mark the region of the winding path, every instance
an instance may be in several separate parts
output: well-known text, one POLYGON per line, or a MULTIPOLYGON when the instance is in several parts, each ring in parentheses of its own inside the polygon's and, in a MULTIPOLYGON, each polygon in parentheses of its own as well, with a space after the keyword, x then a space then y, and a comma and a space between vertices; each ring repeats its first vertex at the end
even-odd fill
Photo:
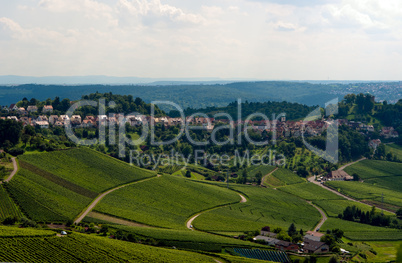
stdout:
POLYGON ((155 177, 148 178, 141 180, 137 181, 122 185, 109 190, 99 195, 85 210, 80 213, 78 217, 78 218, 73 222, 77 224, 81 222, 92 210, 104 197, 112 192, 113 192, 124 187, 132 185, 146 181, 151 180, 155 178, 160 177, 160 175, 158 175, 155 177))
POLYGON ((274 170, 267 174, 262 177, 261 182, 261 186, 264 186, 264 183, 265 179, 277 170, 278 170, 278 168, 277 166, 274 170))
MULTIPOLYGON (((362 204, 372 206, 372 205, 356 199, 352 198, 333 189, 327 186, 322 183, 315 181, 315 177, 313 176, 312 176, 308 178, 308 181, 317 185, 331 192, 348 200, 351 201, 357 202, 362 204)), ((338 170, 342 170, 349 166, 366 159, 367 158, 361 158, 361 159, 345 165, 339 168, 338 170)), ((387 209, 376 207, 379 209, 392 213, 395 213, 392 211, 387 209)))
MULTIPOLYGON (((188 229, 194 230, 194 228, 192 226, 192 222, 199 216, 203 213, 210 211, 214 209, 225 207, 228 205, 222 205, 224 206, 219 206, 212 209, 207 210, 199 213, 190 218, 187 222, 186 225, 188 229)), ((241 198, 240 203, 244 203, 248 201, 247 200, 243 195, 239 194, 239 195, 241 198)))
MULTIPOLYGON (((13 164, 13 170, 7 179, 4 180, 4 182, 9 182, 14 176, 17 172, 18 170, 18 166, 16 161, 16 157, 12 157, 11 159, 13 164)), ((1 182, 0 182, 1 185, 3 183, 1 182)))
POLYGON ((321 217, 322 217, 320 221, 315 227, 313 230, 313 232, 317 232, 317 230, 321 228, 321 227, 325 222, 328 219, 324 211, 315 205, 310 201, 308 201, 308 203, 318 210, 321 215, 321 217))

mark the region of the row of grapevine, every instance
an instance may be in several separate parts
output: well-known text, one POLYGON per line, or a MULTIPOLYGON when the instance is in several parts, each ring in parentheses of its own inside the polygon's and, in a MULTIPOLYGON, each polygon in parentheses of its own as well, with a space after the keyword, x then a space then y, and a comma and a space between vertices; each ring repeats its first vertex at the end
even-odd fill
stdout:
POLYGON ((9 196, 7 192, 1 184, 0 187, 0 201, 1 199, 0 206, 0 220, 2 220, 10 216, 14 217, 14 216, 19 218, 22 217, 22 213, 20 211, 14 203, 9 196))

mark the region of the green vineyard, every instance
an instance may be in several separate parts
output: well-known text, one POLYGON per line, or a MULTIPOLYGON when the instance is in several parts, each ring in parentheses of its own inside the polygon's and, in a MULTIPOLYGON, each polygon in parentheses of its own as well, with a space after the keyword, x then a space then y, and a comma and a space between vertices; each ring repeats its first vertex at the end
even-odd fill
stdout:
POLYGON ((1 199, 0 206, 0 220, 2 220, 6 218, 7 217, 14 217, 14 216, 18 218, 22 217, 22 213, 20 211, 9 196, 7 192, 4 188, 3 185, 0 185, 0 201, 1 199))

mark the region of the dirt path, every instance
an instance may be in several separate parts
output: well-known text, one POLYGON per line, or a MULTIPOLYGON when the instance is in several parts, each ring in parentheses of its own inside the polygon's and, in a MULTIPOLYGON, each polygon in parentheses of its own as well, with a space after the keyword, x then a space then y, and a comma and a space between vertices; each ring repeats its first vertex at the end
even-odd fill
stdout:
POLYGON ((277 166, 274 170, 267 174, 262 177, 261 182, 261 186, 264 186, 264 182, 266 178, 276 171, 278 168, 277 166))
POLYGON ((113 192, 124 187, 139 183, 157 178, 161 176, 159 174, 158 176, 144 179, 139 181, 134 182, 119 186, 115 188, 109 190, 99 195, 84 211, 82 211, 78 217, 78 218, 73 222, 77 224, 81 222, 88 214, 104 197, 112 192, 113 192))
MULTIPOLYGON (((14 176, 17 172, 18 170, 18 166, 16 161, 16 157, 12 157, 11 159, 13 164, 13 170, 7 179, 4 180, 4 182, 9 182, 14 176)), ((3 183, 1 182, 0 182, 1 185, 3 183)))
MULTIPOLYGON (((193 221, 199 216, 203 213, 208 212, 206 211, 211 211, 209 210, 208 210, 197 214, 192 217, 187 221, 186 225, 188 229, 194 230, 192 226, 193 221)), ((243 195, 239 194, 239 195, 241 198, 241 199, 240 203, 244 203, 248 201, 247 200, 243 195)), ((216 207, 212 209, 211 210, 224 207, 228 206, 226 205, 222 206, 216 207)))
POLYGON ((362 158, 358 160, 347 164, 343 166, 338 169, 339 171, 343 170, 347 167, 352 165, 363 160, 368 159, 364 157, 365 158, 362 158))
POLYGON ((320 229, 327 219, 328 219, 325 213, 325 212, 315 205, 310 201, 308 201, 308 203, 318 210, 321 215, 321 217, 322 217, 320 221, 315 227, 313 231, 316 232, 317 232, 318 229, 320 229))

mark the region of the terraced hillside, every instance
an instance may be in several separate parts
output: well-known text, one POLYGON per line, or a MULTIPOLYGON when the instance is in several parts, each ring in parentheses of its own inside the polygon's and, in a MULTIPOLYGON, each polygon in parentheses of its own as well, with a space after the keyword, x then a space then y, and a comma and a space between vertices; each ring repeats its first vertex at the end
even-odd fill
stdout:
POLYGON ((138 168, 136 168, 107 156, 85 148, 81 148, 63 151, 25 155, 21 156, 20 167, 18 173, 7 186, 8 190, 13 198, 21 208, 25 215, 36 221, 45 222, 53 221, 54 222, 64 222, 70 219, 74 219, 99 193, 105 190, 116 186, 154 176, 154 173, 138 168))
POLYGON ((0 206, 0 221, 3 220, 8 217, 15 217, 19 218, 23 215, 22 214, 19 208, 18 208, 10 197, 6 190, 4 189, 3 185, 0 185, 0 201, 1 199, 0 206))
POLYGON ((364 183, 373 185, 377 187, 381 187, 386 188, 390 190, 402 192, 402 163, 398 163, 385 161, 373 160, 364 160, 346 168, 345 167, 345 171, 350 174, 357 173, 362 180, 364 180, 364 183))
POLYGON ((287 169, 282 168, 278 168, 278 169, 268 176, 265 181, 264 184, 268 186, 277 187, 294 184, 305 182, 305 180, 297 175, 291 171, 287 169))
POLYGON ((19 159, 67 181, 94 192, 99 193, 119 185, 149 177, 154 176, 153 172, 135 167, 121 161, 87 148, 79 148, 62 151, 58 151, 46 153, 23 155, 19 159))
POLYGON ((213 207, 230 203, 235 203, 240 201, 239 195, 232 191, 208 184, 203 184, 177 177, 166 175, 155 179, 126 187, 118 190, 106 196, 95 209, 96 211, 141 223, 149 225, 171 228, 184 229, 186 221, 189 217, 197 212, 208 209, 213 207))
POLYGON ((8 253, 0 253, 0 261, 11 262, 173 262, 216 262, 213 257, 191 252, 153 247, 127 242, 92 236, 87 236, 80 234, 74 234, 64 237, 52 237, 32 238, 26 237, 4 238, 0 238, 0 250, 8 253))
POLYGON ((287 228, 293 221, 297 228, 301 228, 305 230, 311 229, 320 220, 320 215, 318 211, 306 202, 290 194, 268 188, 261 188, 244 185, 231 185, 230 188, 236 191, 243 193, 248 199, 247 203, 236 204, 221 208, 212 210, 202 214, 194 220, 194 227, 201 230, 215 232, 233 232, 254 231, 260 229, 264 226, 268 225, 272 227, 278 227, 287 228))

